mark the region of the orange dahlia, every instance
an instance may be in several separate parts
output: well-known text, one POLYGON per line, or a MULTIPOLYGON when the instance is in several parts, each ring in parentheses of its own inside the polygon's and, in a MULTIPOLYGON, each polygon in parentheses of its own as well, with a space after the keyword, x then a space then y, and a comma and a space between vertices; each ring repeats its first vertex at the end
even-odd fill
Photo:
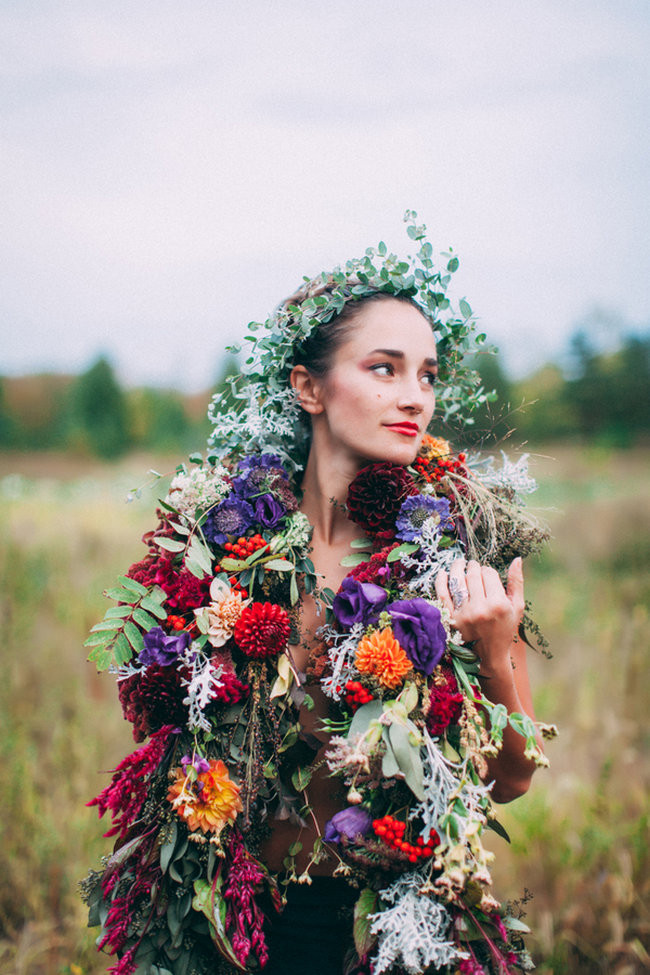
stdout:
POLYGON ((240 797, 240 787, 230 779, 227 768, 223 761, 211 759, 209 763, 209 769, 199 774, 195 782, 190 781, 185 770, 179 767, 174 770, 175 779, 169 788, 167 797, 191 831, 201 831, 218 835, 226 824, 234 821, 238 813, 243 809, 240 797))
POLYGON ((291 627, 287 612, 280 606, 267 602, 261 603, 255 602, 243 610, 235 626, 234 633, 235 641, 245 655, 251 658, 263 658, 280 654, 286 649, 291 627))
POLYGON ((368 636, 362 637, 356 652, 355 664, 360 673, 372 675, 384 686, 391 689, 396 688, 402 683, 405 676, 413 667, 404 650, 394 636, 392 628, 388 627, 381 630, 375 630, 368 636))
POLYGON ((426 434, 424 435, 420 449, 420 454, 430 460, 449 456, 451 451, 450 443, 444 439, 426 434))

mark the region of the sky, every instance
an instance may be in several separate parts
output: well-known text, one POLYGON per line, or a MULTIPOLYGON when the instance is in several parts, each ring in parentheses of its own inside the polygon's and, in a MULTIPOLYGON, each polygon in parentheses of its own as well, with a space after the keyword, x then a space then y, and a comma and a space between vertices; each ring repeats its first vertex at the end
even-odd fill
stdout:
POLYGON ((453 291, 467 297, 511 374, 523 375, 562 353, 574 328, 599 309, 601 330, 650 329, 650 189, 648 158, 650 102, 650 4, 645 0, 403 0, 253 1, 236 4, 213 0, 100 0, 0 0, 0 374, 82 370, 100 354, 108 355, 122 381, 201 390, 215 382, 225 345, 242 337, 247 321, 264 319, 302 280, 385 241, 396 253, 410 253, 401 215, 411 207, 426 224, 435 252, 452 247, 461 257, 453 291))

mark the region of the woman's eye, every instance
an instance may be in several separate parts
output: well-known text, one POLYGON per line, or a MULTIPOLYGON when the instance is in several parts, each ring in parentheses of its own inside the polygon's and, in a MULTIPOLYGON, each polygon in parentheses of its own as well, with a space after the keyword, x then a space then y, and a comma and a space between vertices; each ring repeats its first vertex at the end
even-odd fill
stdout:
POLYGON ((423 377, 424 382, 431 386, 433 386, 437 383, 438 377, 436 373, 432 372, 426 372, 423 377))
POLYGON ((394 371, 393 366, 389 363, 379 363, 372 366, 371 367, 372 370, 381 375, 392 375, 394 371))

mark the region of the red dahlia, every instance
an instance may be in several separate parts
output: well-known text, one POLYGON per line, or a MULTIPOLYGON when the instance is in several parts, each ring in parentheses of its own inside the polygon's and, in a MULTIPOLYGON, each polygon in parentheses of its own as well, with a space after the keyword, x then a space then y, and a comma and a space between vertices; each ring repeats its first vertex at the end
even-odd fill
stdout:
POLYGON ((347 501, 348 517, 371 536, 386 532, 384 542, 394 535, 395 521, 404 499, 417 491, 413 477, 404 467, 385 462, 369 465, 361 469, 349 487, 347 501))
POLYGON ((264 658, 280 654, 286 647, 291 627, 287 612, 279 606, 268 602, 263 603, 255 602, 244 609, 235 627, 234 634, 235 641, 246 656, 253 658, 264 658))

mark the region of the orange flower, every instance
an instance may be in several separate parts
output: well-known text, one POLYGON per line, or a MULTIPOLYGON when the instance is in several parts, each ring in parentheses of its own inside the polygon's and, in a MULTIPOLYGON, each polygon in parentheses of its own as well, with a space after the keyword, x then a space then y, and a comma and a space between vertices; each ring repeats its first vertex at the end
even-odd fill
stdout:
POLYGON ((375 676, 380 684, 388 688, 397 688, 403 681, 406 674, 412 669, 412 665, 405 652, 399 643, 395 638, 391 626, 381 630, 376 630, 371 635, 363 637, 358 646, 355 661, 358 672, 375 676))
POLYGON ((235 820, 237 813, 242 811, 242 803, 240 797, 240 788, 229 777, 227 768, 223 761, 211 759, 209 770, 198 775, 195 782, 190 781, 184 769, 179 767, 174 770, 175 780, 169 789, 167 798, 172 804, 180 817, 184 819, 191 831, 201 830, 205 833, 213 833, 218 835, 226 824, 235 820))
POLYGON ((441 438, 425 434, 420 449, 420 455, 429 460, 446 457, 450 455, 451 449, 449 442, 441 438))

